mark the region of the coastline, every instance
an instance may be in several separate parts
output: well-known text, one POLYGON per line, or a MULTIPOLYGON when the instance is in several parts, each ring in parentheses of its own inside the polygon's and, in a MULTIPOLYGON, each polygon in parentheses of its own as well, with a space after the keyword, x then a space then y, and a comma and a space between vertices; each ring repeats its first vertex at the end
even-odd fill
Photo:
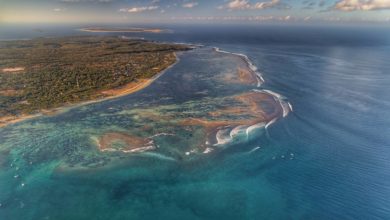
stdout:
MULTIPOLYGON (((208 154, 216 150, 224 148, 243 141, 247 141, 255 137, 259 133, 253 131, 266 130, 278 120, 287 116, 292 110, 292 106, 285 97, 275 92, 268 90, 259 88, 264 81, 256 66, 250 61, 249 57, 243 54, 233 53, 214 48, 215 52, 229 54, 240 57, 246 63, 248 70, 237 68, 236 77, 224 79, 228 83, 236 83, 248 85, 255 87, 243 93, 225 98, 230 103, 234 103, 234 105, 228 105, 217 110, 208 112, 205 116, 196 117, 192 116, 177 119, 177 124, 185 129, 188 126, 202 127, 204 133, 201 139, 201 144, 182 153, 183 157, 193 154, 208 154), (243 116, 229 119, 223 117, 228 115, 243 116), (264 105, 269 107, 267 111, 264 110, 264 105)), ((102 152, 139 153, 157 149, 159 145, 154 145, 152 136, 147 137, 135 136, 131 133, 127 134, 120 131, 116 132, 111 130, 98 137, 96 147, 102 152), (115 147, 115 141, 129 143, 124 147, 115 147), (138 147, 132 146, 132 143, 141 143, 138 147)), ((145 110, 145 114, 140 118, 147 118, 151 120, 173 120, 176 115, 162 115, 163 112, 153 112, 149 114, 145 110)))
POLYGON ((102 94, 110 95, 107 97, 85 101, 78 103, 74 103, 51 109, 43 109, 39 112, 34 114, 23 114, 19 116, 6 116, 0 117, 0 128, 3 128, 9 125, 43 116, 52 115, 58 114, 62 112, 73 108, 104 101, 121 97, 135 93, 142 90, 150 85, 161 76, 168 70, 170 69, 180 61, 179 57, 177 56, 177 52, 174 52, 174 54, 176 61, 172 64, 154 76, 150 78, 146 79, 139 79, 138 82, 131 82, 124 86, 120 88, 103 91, 99 91, 102 94))
MULTIPOLYGON (((131 82, 119 88, 106 90, 104 91, 99 91, 100 94, 107 95, 107 97, 90 100, 77 103, 74 103, 51 109, 43 109, 39 112, 35 114, 25 114, 18 116, 8 116, 0 117, 0 128, 13 124, 42 116, 53 115, 58 114, 70 109, 86 105, 100 102, 121 97, 135 93, 142 90, 150 85, 167 71, 175 65, 180 61, 176 51, 174 54, 176 61, 165 69, 158 73, 154 76, 150 78, 144 79, 138 79, 137 82, 131 82)), ((258 88, 262 85, 261 84, 265 82, 261 74, 256 66, 252 63, 248 57, 244 54, 235 53, 222 50, 216 47, 212 47, 216 52, 230 54, 241 57, 247 64, 251 75, 256 78, 257 83, 256 87, 259 89, 254 89, 251 91, 257 92, 261 92, 269 95, 274 98, 275 101, 278 102, 282 109, 282 117, 286 117, 288 113, 292 111, 292 107, 290 103, 282 96, 274 92, 258 88)), ((272 124, 280 118, 276 117, 271 120, 265 121, 265 128, 267 128, 272 124)))

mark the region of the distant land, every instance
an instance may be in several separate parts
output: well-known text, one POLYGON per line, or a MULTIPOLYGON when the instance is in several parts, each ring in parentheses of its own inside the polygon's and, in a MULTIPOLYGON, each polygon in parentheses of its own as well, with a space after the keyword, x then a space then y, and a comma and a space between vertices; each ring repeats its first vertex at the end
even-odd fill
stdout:
POLYGON ((157 74, 168 68, 176 62, 175 52, 189 50, 188 46, 184 45, 155 43, 143 40, 125 39, 117 37, 62 37, 60 38, 41 38, 24 41, 0 41, 0 100, 0 127, 44 113, 51 113, 56 109, 74 104, 120 96, 137 91, 147 86, 153 81, 157 74))
POLYGON ((157 33, 168 32, 169 30, 160 29, 156 28, 109 28, 93 27, 90 27, 86 28, 79 29, 80 31, 89 32, 121 32, 138 33, 157 33))

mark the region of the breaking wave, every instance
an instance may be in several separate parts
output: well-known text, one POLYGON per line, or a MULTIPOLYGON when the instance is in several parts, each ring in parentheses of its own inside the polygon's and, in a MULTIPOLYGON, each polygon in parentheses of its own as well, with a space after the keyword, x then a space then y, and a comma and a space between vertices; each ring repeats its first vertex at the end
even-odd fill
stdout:
POLYGON ((235 53, 222 50, 220 48, 216 47, 214 47, 214 50, 217 52, 222 53, 235 55, 241 57, 245 61, 252 72, 256 75, 257 83, 257 87, 260 87, 265 81, 261 74, 258 70, 257 66, 254 65, 247 55, 239 53, 235 53))
MULTIPOLYGON (((241 125, 231 128, 227 128, 219 129, 216 133, 216 143, 212 146, 223 146, 248 140, 260 133, 262 133, 257 130, 266 130, 270 126, 276 122, 280 117, 275 117, 270 120, 266 122, 263 122, 251 125, 241 125)), ((282 118, 286 117, 289 113, 293 111, 292 105, 288 102, 287 98, 283 96, 278 93, 265 89, 253 89, 253 91, 258 92, 266 93, 272 96, 276 102, 278 102, 282 110, 282 118)), ((254 65, 247 55, 244 54, 225 51, 217 47, 213 47, 215 51, 221 53, 229 54, 241 57, 247 64, 250 69, 256 76, 258 82, 256 87, 260 87, 265 81, 262 76, 258 69, 258 67, 254 65)))

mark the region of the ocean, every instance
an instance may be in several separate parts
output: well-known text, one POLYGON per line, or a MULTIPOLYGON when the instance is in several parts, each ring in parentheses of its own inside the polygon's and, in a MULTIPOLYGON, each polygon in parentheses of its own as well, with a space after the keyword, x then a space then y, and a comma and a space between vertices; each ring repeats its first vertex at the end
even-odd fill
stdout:
MULTIPOLYGON (((78 219, 322 219, 390 219, 390 76, 390 31, 389 27, 371 26, 363 27, 353 26, 223 25, 172 25, 164 27, 174 31, 167 33, 154 34, 108 33, 95 35, 119 35, 129 37, 138 37, 161 42, 189 43, 203 46, 194 50, 178 54, 180 61, 148 87, 136 93, 115 99, 68 109, 57 115, 40 117, 5 127, 0 129, 0 219, 8 220, 47 219, 63 220, 78 219), (196 152, 194 146, 203 144, 204 130, 196 126, 182 127, 179 120, 188 117, 200 117, 220 107, 232 105, 227 97, 237 94, 256 90, 267 91, 280 95, 279 100, 289 109, 287 114, 268 126, 256 128, 248 135, 238 135, 235 140, 212 151, 196 152), (118 132, 139 135, 157 135, 152 138, 159 148, 151 151, 137 153, 101 152, 97 150, 96 139, 108 132, 118 132), (264 81, 259 85, 227 85, 221 78, 239 66, 246 66, 257 71, 264 81), (228 53, 220 53, 215 47, 228 53)), ((4 40, 71 35, 92 35, 76 31, 77 26, 13 26, 1 25, 0 39, 4 40)), ((230 120, 232 116, 222 115, 230 120)))

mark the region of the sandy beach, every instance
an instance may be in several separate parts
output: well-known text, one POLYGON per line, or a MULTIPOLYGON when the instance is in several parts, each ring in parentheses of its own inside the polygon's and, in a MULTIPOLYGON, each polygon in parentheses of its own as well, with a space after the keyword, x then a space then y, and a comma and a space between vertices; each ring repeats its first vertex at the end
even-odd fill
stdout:
POLYGON ((29 119, 35 118, 44 115, 52 115, 60 112, 67 108, 77 107, 83 105, 104 101, 109 99, 116 98, 126 95, 131 94, 143 89, 151 84, 155 79, 142 79, 137 82, 132 82, 119 89, 113 89, 100 92, 108 97, 102 99, 92 100, 80 103, 72 104, 65 106, 53 109, 45 110, 41 110, 40 113, 34 114, 29 115, 25 114, 18 116, 8 116, 0 117, 0 128, 2 127, 29 119))
POLYGON ((25 70, 25 68, 23 67, 14 67, 10 68, 6 68, 2 69, 2 72, 7 73, 15 73, 20 72, 25 70))

